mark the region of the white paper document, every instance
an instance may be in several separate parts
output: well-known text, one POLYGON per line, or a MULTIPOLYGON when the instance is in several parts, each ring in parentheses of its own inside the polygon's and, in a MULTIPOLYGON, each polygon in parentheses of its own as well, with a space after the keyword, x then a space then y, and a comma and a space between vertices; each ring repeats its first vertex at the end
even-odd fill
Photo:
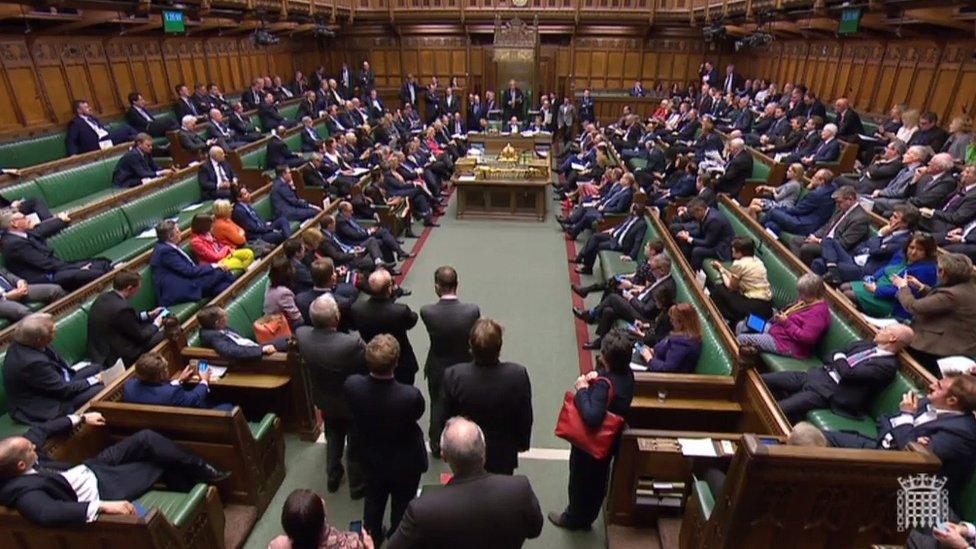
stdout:
POLYGON ((461 181, 468 182, 472 182, 476 180, 476 176, 474 175, 461 175, 457 177, 458 181, 461 181))
POLYGON ((181 212, 185 212, 193 210, 198 208, 203 204, 201 203, 195 203, 187 206, 181 209, 181 212))
POLYGON ((156 234, 155 227, 149 227, 137 235, 136 238, 141 239, 152 238, 156 238, 156 234))
POLYGON ((681 447, 682 454, 686 456, 716 457, 718 456, 712 439, 708 438, 701 439, 683 438, 678 438, 677 440, 681 447))
POLYGON ((951 356, 936 360, 943 378, 948 374, 964 373, 968 373, 973 366, 976 366, 976 362, 967 357, 961 356, 951 356))
POLYGON ((122 376, 125 372, 125 368, 121 359, 118 359, 113 365, 112 367, 102 371, 102 380, 103 384, 108 385, 116 379, 122 376))

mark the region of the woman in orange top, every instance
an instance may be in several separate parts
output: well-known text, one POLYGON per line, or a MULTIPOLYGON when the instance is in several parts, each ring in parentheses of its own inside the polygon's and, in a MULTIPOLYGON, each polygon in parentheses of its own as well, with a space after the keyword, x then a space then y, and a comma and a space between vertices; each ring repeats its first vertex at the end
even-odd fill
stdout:
POLYGON ((213 205, 213 211, 214 222, 211 232, 216 240, 221 244, 234 248, 245 246, 253 251, 255 258, 263 257, 275 249, 273 245, 260 240, 247 242, 245 230, 232 220, 233 204, 225 199, 217 199, 213 205))

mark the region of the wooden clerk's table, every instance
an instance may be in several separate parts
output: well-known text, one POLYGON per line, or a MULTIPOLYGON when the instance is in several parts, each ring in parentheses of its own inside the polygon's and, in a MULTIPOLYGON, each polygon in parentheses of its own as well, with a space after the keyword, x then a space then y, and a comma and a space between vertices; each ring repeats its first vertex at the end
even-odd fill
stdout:
MULTIPOLYGON (((478 218, 544 221, 546 216, 546 187, 553 181, 552 158, 548 157, 544 160, 533 160, 533 164, 542 162, 549 167, 549 177, 532 179, 500 178, 469 180, 473 173, 461 159, 452 178, 452 183, 458 191, 457 219, 478 218)), ((537 145, 551 146, 552 134, 539 134, 530 136, 504 134, 468 133, 467 146, 483 145, 486 159, 496 159, 503 148, 510 143, 520 154, 533 153, 537 145)), ((521 162, 512 166, 522 166, 521 162)))

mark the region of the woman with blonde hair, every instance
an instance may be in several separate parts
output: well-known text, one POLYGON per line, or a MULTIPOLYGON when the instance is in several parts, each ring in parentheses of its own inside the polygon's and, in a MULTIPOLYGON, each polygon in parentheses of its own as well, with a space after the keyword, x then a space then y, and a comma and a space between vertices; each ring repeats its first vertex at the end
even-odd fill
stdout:
POLYGON ((804 165, 794 162, 787 170, 787 181, 779 186, 758 185, 755 190, 757 195, 771 195, 771 198, 753 198, 747 209, 748 213, 758 220, 760 214, 773 208, 789 208, 796 204, 802 189, 802 183, 805 173, 804 165))
POLYGON ((275 248, 272 244, 259 240, 247 241, 245 230, 232 220, 233 206, 229 200, 219 199, 214 202, 212 210, 213 218, 213 225, 211 232, 216 240, 221 244, 234 248, 245 247, 253 251, 256 258, 262 257, 275 248))
POLYGON ((902 125, 895 133, 895 138, 905 143, 909 143, 911 139, 918 130, 919 129, 918 125, 920 113, 917 109, 910 109, 902 112, 902 125))
POLYGON ((949 125, 949 136, 941 151, 949 153, 957 164, 963 162, 966 158, 967 150, 973 141, 973 120, 967 116, 958 116, 953 118, 949 125))
POLYGON ((672 327, 670 333, 656 344, 652 349, 645 346, 639 346, 638 351, 651 372, 690 373, 694 371, 701 353, 702 345, 702 330, 698 314, 692 305, 685 303, 679 303, 668 309, 668 316, 672 327))

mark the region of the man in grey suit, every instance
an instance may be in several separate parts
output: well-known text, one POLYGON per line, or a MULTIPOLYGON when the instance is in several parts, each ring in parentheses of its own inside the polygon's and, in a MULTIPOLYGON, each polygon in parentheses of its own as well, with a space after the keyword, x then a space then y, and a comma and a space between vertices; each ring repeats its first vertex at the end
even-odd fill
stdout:
POLYGON ((40 284, 31 284, 4 268, 0 266, 0 317, 15 323, 33 312, 26 303, 37 302, 50 303, 64 296, 65 292, 61 286, 52 283, 40 284))
POLYGON ((837 189, 832 195, 836 205, 834 213, 824 225, 808 236, 798 236, 789 243, 792 252, 796 255, 808 266, 812 266, 815 260, 821 257, 826 241, 832 240, 842 248, 849 252, 853 250, 870 236, 870 220, 866 211, 861 207, 856 189, 852 186, 848 185, 837 189))
POLYGON ((557 111, 557 128, 561 135, 564 142, 571 138, 576 119, 576 108, 571 98, 567 96, 557 111))
MULTIPOLYGON (((328 490, 331 494, 337 491, 344 474, 342 462, 346 439, 352 424, 352 416, 343 391, 343 385, 348 377, 355 374, 366 374, 365 345, 359 336, 338 331, 340 316, 339 306, 331 294, 324 294, 314 300, 308 310, 313 326, 304 325, 298 328, 296 333, 300 354, 310 374, 313 390, 313 400, 324 416, 327 457, 328 490)), ((364 488, 362 474, 357 464, 352 459, 347 460, 351 496, 356 499, 362 496, 364 488)))
POLYGON ((438 421, 441 411, 441 384, 446 370, 455 364, 471 361, 471 356, 468 341, 472 327, 480 317, 480 310, 477 305, 460 302, 457 296, 458 281, 456 269, 449 266, 442 266, 435 271, 434 278, 435 291, 439 298, 439 302, 421 307, 420 315, 428 332, 430 340, 430 349, 424 367, 424 371, 428 386, 431 410, 428 433, 432 455, 439 456, 440 426, 438 421))

